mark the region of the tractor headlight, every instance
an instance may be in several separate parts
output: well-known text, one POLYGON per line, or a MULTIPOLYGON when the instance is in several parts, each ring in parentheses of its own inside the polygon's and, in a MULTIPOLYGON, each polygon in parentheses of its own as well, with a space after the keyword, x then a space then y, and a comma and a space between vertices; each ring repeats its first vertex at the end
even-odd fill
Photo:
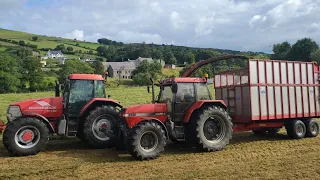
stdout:
POLYGON ((19 106, 9 106, 7 110, 7 118, 8 122, 10 122, 16 118, 22 116, 21 111, 19 106))

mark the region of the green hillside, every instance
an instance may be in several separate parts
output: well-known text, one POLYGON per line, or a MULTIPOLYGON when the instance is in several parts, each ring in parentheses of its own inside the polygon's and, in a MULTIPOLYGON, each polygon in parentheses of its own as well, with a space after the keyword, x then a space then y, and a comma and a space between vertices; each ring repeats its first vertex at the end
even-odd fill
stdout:
POLYGON ((97 58, 96 54, 97 52, 96 50, 100 45, 97 43, 86 42, 82 41, 63 38, 43 35, 38 35, 29 33, 10 30, 2 29, 0 27, 0 51, 5 51, 7 48, 15 46, 21 46, 21 45, 13 43, 14 41, 17 42, 22 41, 26 44, 36 45, 36 48, 42 56, 43 55, 47 52, 48 49, 55 49, 58 45, 63 44, 67 47, 69 46, 73 48, 73 51, 76 53, 73 55, 69 55, 71 54, 65 55, 69 58, 74 58, 76 59, 81 56, 89 56, 93 58, 97 58), (35 41, 31 38, 35 36, 39 39, 35 41), (89 54, 89 51, 92 51, 93 54, 89 54))

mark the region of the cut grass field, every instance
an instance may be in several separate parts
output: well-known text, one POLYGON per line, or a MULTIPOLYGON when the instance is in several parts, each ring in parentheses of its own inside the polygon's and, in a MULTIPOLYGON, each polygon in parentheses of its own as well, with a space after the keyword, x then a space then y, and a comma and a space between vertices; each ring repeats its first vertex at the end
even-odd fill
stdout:
MULTIPOLYGON (((135 161, 126 151, 118 151, 113 148, 107 149, 90 149, 76 138, 66 138, 54 137, 49 142, 45 150, 34 156, 22 157, 10 157, 0 141, 0 179, 239 179, 320 179, 320 170, 318 166, 320 162, 320 135, 316 138, 306 138, 299 140, 290 140, 283 128, 279 134, 271 137, 258 137, 249 132, 238 133, 234 135, 232 140, 225 150, 217 152, 199 152, 193 148, 189 147, 185 144, 174 144, 170 143, 166 146, 165 150, 158 159, 150 161, 135 161)), ((125 106, 134 104, 147 103, 151 101, 151 94, 148 94, 145 87, 120 87, 118 88, 107 88, 107 94, 111 94, 111 97, 118 100, 125 106)), ((9 94, 0 95, 0 116, 2 120, 5 115, 5 111, 9 103, 26 99, 52 96, 54 92, 45 92, 43 93, 9 94)))

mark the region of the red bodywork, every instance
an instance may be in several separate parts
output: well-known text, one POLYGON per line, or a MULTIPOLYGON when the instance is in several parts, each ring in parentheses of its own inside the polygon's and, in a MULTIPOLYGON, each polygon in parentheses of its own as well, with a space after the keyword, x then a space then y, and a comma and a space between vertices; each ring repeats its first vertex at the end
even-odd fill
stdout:
MULTIPOLYGON (((26 101, 17 102, 10 104, 13 106, 19 106, 22 114, 22 116, 35 116, 39 117, 43 116, 45 118, 49 120, 51 119, 55 119, 61 117, 63 113, 63 104, 62 102, 63 98, 61 97, 49 97, 47 98, 43 98, 26 100, 26 101)), ((54 130, 56 129, 56 122, 54 121, 50 121, 51 128, 54 130)))
POLYGON ((0 134, 1 136, 2 132, 6 127, 3 122, 3 121, 0 120, 0 134))
POLYGON ((47 119, 52 118, 58 118, 62 115, 63 111, 62 97, 51 97, 49 98, 44 98, 34 99, 18 102, 10 104, 13 105, 17 105, 19 106, 22 113, 22 115, 29 115, 33 113, 35 113, 43 116, 47 118, 47 119))
POLYGON ((101 75, 93 74, 70 74, 68 78, 72 80, 104 80, 104 79, 101 75))
POLYGON ((145 120, 156 119, 162 122, 163 123, 165 122, 167 118, 166 113, 167 110, 166 105, 165 103, 161 103, 157 104, 149 104, 137 105, 126 107, 126 111, 122 113, 129 115, 126 118, 128 128, 131 128, 141 121, 145 120))

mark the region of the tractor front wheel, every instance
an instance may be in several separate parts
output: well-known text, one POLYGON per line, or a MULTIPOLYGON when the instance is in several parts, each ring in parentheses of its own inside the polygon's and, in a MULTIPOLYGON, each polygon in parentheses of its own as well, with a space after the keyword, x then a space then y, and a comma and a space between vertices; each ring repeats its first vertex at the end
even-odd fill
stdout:
POLYGON ((84 125, 84 133, 85 141, 95 148, 101 148, 112 147, 115 145, 117 126, 116 128, 116 123, 119 117, 119 113, 117 109, 113 106, 104 106, 100 107, 96 107, 96 109, 92 110, 88 116, 86 118, 84 125))
POLYGON ((164 149, 164 148, 166 144, 166 140, 165 133, 161 126, 154 122, 142 122, 131 129, 128 135, 127 140, 127 147, 130 153, 133 157, 137 159, 142 160, 156 159, 164 149))
POLYGON ((232 137, 232 124, 231 119, 227 112, 223 108, 216 106, 212 106, 205 108, 201 109, 196 115, 197 118, 191 120, 188 128, 193 142, 197 144, 199 148, 205 151, 218 151, 224 148, 229 142, 232 137))
POLYGON ((3 143, 6 149, 11 153, 16 156, 23 156, 34 155, 44 149, 49 139, 49 130, 46 124, 40 120, 34 117, 20 117, 8 124, 4 132, 3 137, 3 143))

